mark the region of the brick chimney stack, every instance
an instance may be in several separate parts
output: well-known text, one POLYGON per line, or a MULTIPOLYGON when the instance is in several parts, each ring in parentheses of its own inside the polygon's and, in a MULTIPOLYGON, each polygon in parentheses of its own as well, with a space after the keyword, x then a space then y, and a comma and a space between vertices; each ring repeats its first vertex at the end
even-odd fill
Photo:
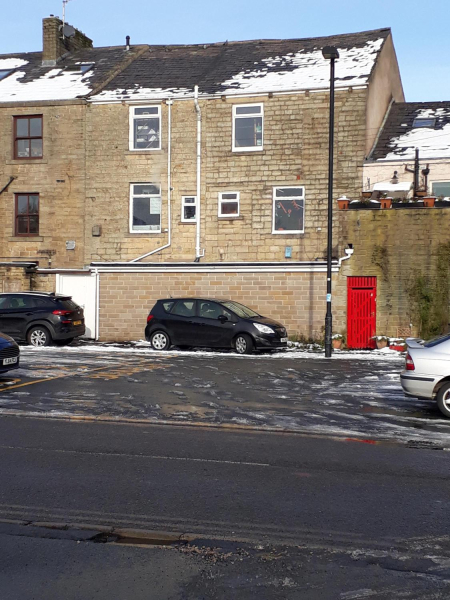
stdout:
POLYGON ((84 48, 89 48, 93 47, 93 41, 80 31, 74 28, 74 36, 63 38, 63 34, 62 30, 63 24, 60 18, 52 16, 43 19, 43 47, 42 62, 43 66, 53 66, 66 54, 84 48))

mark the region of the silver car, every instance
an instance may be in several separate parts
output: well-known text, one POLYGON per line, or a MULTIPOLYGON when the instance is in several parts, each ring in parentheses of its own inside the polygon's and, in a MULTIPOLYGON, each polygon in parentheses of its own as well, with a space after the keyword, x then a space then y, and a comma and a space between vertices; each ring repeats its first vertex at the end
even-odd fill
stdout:
POLYGON ((420 339, 410 338, 406 339, 407 351, 405 369, 400 376, 401 382, 404 392, 408 395, 437 401, 438 406, 443 415, 450 418, 450 333, 426 342, 420 339))

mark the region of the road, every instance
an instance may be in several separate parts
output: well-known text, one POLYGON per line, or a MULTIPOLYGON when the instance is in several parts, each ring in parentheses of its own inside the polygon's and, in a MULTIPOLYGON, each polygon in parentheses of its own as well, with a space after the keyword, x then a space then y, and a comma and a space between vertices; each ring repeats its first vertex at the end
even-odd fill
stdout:
POLYGON ((180 427, 102 423, 65 422, 57 420, 7 417, 0 418, 0 589, 7 600, 113 598, 120 599, 279 598, 343 599, 374 598, 448 598, 450 593, 450 488, 447 451, 404 448, 392 443, 368 444, 292 434, 180 427), (147 542, 136 546, 139 531, 147 542), (168 533, 172 543, 161 545, 168 533))
POLYGON ((443 417, 434 403, 404 397, 399 381, 399 372, 403 368, 404 358, 375 352, 355 355, 343 352, 335 355, 331 361, 318 354, 303 352, 280 353, 270 357, 265 356, 239 357, 232 353, 180 352, 155 353, 144 347, 82 344, 74 347, 37 349, 22 346, 22 368, 0 378, 0 414, 16 414, 54 417, 58 416, 167 423, 196 423, 203 426, 226 426, 294 431, 314 434, 396 441, 402 443, 450 446, 450 420, 443 417))

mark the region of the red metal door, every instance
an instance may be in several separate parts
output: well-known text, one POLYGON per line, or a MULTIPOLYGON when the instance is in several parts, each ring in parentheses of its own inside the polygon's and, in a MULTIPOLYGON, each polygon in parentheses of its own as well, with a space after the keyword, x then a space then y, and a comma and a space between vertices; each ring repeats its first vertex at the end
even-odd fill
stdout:
POLYGON ((376 277, 348 277, 347 325, 347 347, 352 349, 371 348, 375 347, 373 337, 376 333, 376 277))

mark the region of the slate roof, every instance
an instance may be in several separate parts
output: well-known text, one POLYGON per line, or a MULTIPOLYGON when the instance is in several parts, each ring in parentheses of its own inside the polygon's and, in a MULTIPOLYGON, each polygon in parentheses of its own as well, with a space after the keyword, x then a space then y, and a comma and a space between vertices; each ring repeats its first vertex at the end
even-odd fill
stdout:
POLYGON ((261 40, 190 45, 155 46, 132 46, 128 53, 124 47, 88 48, 72 54, 58 63, 56 67, 41 67, 41 53, 0 55, 0 71, 16 59, 17 65, 15 72, 0 81, 0 102, 31 100, 51 100, 90 97, 96 100, 156 99, 170 95, 175 97, 192 96, 194 86, 199 84, 200 94, 235 94, 327 88, 329 84, 329 62, 322 58, 321 49, 327 45, 336 45, 341 55, 336 64, 336 87, 363 85, 367 83, 381 48, 390 33, 389 28, 358 33, 316 38, 281 40, 261 40), (108 79, 113 69, 141 52, 144 47, 148 49, 132 62, 97 94, 99 84, 108 79), (78 71, 80 63, 94 63, 94 68, 83 75, 78 71))
POLYGON ((359 33, 316 38, 278 40, 259 40, 238 42, 176 46, 151 46, 144 54, 106 86, 102 92, 96 96, 96 100, 114 100, 153 98, 171 93, 175 96, 191 95, 195 85, 199 86, 200 95, 266 92, 284 90, 324 88, 329 85, 329 62, 322 58, 321 49, 327 45, 336 45, 341 55, 336 65, 336 87, 366 84, 381 48, 391 29, 381 29, 359 33))
POLYGON ((418 147, 420 158, 450 158, 450 101, 442 102, 418 102, 393 104, 378 140, 369 158, 370 161, 394 160, 410 160, 414 158, 415 148, 418 147), (435 119, 435 124, 430 127, 412 127, 416 118, 422 119, 427 118, 435 119))
POLYGON ((126 63, 140 52, 143 47, 135 46, 129 51, 122 47, 87 48, 68 55, 57 63, 55 67, 42 67, 42 52, 0 55, 0 70, 14 70, 11 74, 0 80, 0 102, 58 100, 67 100, 85 96, 97 89, 100 84, 108 78, 121 64, 126 63), (80 70, 82 64, 93 64, 93 68, 83 74, 80 70))

